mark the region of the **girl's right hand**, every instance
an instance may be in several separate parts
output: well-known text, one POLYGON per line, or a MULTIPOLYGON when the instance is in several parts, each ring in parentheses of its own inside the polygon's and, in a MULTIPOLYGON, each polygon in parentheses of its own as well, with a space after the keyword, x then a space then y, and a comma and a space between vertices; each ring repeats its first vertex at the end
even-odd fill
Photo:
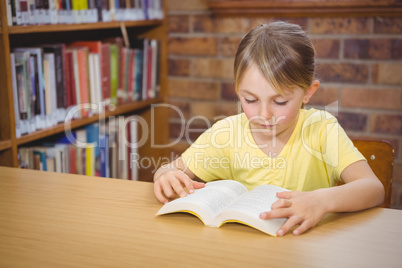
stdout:
POLYGON ((187 174, 178 168, 172 162, 171 164, 160 167, 154 176, 154 192, 156 197, 160 202, 165 203, 169 202, 169 199, 173 199, 178 196, 183 197, 194 192, 194 189, 204 188, 205 184, 204 183, 198 182, 191 179, 190 176, 195 176, 190 170, 187 174))

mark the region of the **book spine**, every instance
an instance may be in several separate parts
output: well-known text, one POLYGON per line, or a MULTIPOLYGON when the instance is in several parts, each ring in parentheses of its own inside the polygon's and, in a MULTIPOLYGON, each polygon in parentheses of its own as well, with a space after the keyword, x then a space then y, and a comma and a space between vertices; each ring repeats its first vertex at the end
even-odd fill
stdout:
MULTIPOLYGON (((73 54, 73 71, 74 69, 73 76, 75 92, 75 95, 76 105, 78 105, 82 103, 81 97, 80 78, 80 73, 78 61, 78 53, 77 49, 74 49, 72 50, 73 54)), ((82 111, 80 108, 77 112, 78 117, 81 118, 82 116, 82 111)))
MULTIPOLYGON (((80 95, 81 104, 87 104, 90 102, 89 95, 89 86, 88 82, 89 78, 88 71, 88 54, 87 50, 81 50, 81 49, 77 51, 78 66, 79 72, 80 95)), ((83 108, 81 113, 83 117, 88 117, 89 115, 89 111, 86 107, 84 110, 83 108)))
POLYGON ((135 63, 134 58, 134 49, 131 49, 130 48, 128 57, 129 61, 128 76, 127 80, 128 79, 127 83, 128 91, 127 96, 128 94, 128 100, 130 101, 134 101, 134 87, 133 83, 134 77, 134 67, 135 63))
POLYGON ((146 99, 149 99, 153 97, 152 94, 152 78, 153 60, 153 52, 152 47, 149 42, 147 49, 146 54, 147 52, 147 62, 146 77, 147 81, 146 86, 146 99))
POLYGON ((95 79, 95 89, 97 96, 97 103, 99 106, 102 100, 103 100, 102 87, 102 72, 101 59, 101 54, 95 53, 94 56, 94 63, 95 69, 94 67, 95 75, 94 73, 95 79))
POLYGON ((144 39, 143 42, 144 42, 143 55, 143 76, 142 83, 143 81, 142 88, 142 100, 146 100, 147 98, 147 94, 148 84, 147 86, 148 78, 148 39, 144 39))
POLYGON ((111 43, 110 48, 110 74, 111 94, 110 99, 111 97, 111 103, 116 104, 117 102, 117 98, 118 78, 118 54, 117 46, 111 43))
POLYGON ((72 52, 70 51, 66 51, 65 56, 64 75, 65 79, 67 102, 67 107, 71 107, 73 104, 73 86, 72 79, 73 81, 72 74, 73 70, 72 69, 72 52))
POLYGON ((28 1, 26 0, 19 0, 19 5, 20 19, 21 19, 20 23, 22 23, 19 25, 28 25, 29 23, 29 18, 28 5, 28 1))
POLYGON ((12 26, 13 24, 12 8, 12 4, 10 3, 14 0, 7 0, 6 4, 7 4, 6 8, 7 20, 7 24, 8 26, 12 26))
POLYGON ((35 64, 36 64, 35 59, 33 56, 30 56, 29 59, 29 69, 28 73, 30 85, 31 109, 32 117, 38 114, 36 113, 39 112, 36 108, 37 108, 37 101, 35 100, 39 99, 36 94, 37 93, 36 89, 35 72, 36 67, 35 64))
POLYGON ((34 76, 32 77, 33 81, 32 82, 34 86, 35 98, 35 105, 34 107, 35 111, 35 115, 42 115, 41 106, 41 100, 40 95, 41 91, 40 84, 40 76, 38 62, 38 55, 36 54, 31 54, 31 58, 33 62, 33 64, 31 67, 31 69, 33 73, 30 75, 34 76))
POLYGON ((135 54, 135 58, 136 66, 135 68, 136 72, 135 81, 135 85, 134 96, 135 100, 140 100, 142 99, 142 95, 143 75, 143 68, 144 70, 143 63, 143 58, 144 58, 143 54, 143 50, 137 49, 134 50, 135 54))
POLYGON ((60 119, 58 116, 57 108, 57 93, 56 72, 56 65, 55 54, 53 53, 45 53, 45 57, 47 57, 49 62, 49 78, 48 76, 49 81, 50 95, 51 101, 50 99, 51 105, 51 110, 52 112, 50 113, 51 119, 50 118, 51 122, 52 125, 56 125, 60 119))
POLYGON ((19 105, 18 102, 17 83, 16 73, 15 64, 15 57, 14 53, 10 53, 11 68, 12 74, 12 81, 13 95, 14 113, 15 121, 16 133, 16 137, 19 138, 21 136, 20 127, 19 105))
POLYGON ((45 53, 44 60, 44 71, 45 89, 45 96, 46 110, 46 114, 47 118, 50 118, 50 114, 52 113, 52 109, 51 100, 52 102, 51 95, 50 76, 50 66, 48 57, 47 57, 45 53))
POLYGON ((97 103, 96 89, 95 74, 95 69, 94 54, 92 53, 91 52, 88 56, 88 69, 89 79, 90 99, 90 103, 97 103))
POLYGON ((36 23, 35 8, 36 10, 35 4, 35 0, 29 0, 27 1, 28 15, 28 24, 33 25, 37 24, 36 23))
POLYGON ((110 100, 110 94, 111 96, 110 89, 111 84, 110 79, 110 72, 111 74, 110 67, 110 49, 109 44, 102 44, 101 55, 102 53, 101 61, 102 73, 101 71, 102 79, 102 93, 103 99, 107 104, 110 100))
POLYGON ((76 165, 77 165, 76 152, 76 148, 75 146, 71 146, 69 147, 70 153, 69 152, 70 160, 70 173, 75 174, 77 174, 77 170, 76 165))

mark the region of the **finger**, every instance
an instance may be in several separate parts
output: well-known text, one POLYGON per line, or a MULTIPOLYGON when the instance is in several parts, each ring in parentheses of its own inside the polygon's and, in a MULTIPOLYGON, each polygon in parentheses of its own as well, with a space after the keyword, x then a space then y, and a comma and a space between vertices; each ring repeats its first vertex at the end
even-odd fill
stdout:
POLYGON ((205 187, 205 183, 201 182, 193 181, 192 180, 193 186, 195 189, 199 189, 205 187))
POLYGON ((179 171, 178 178, 183 185, 187 188, 188 193, 193 193, 194 191, 193 180, 191 180, 189 176, 182 171, 179 171))
POLYGON ((271 208, 272 210, 280 208, 286 208, 291 206, 292 205, 292 201, 288 199, 278 199, 277 201, 272 204, 271 208))
POLYGON ((181 197, 183 197, 187 195, 187 193, 184 189, 183 187, 184 183, 180 178, 180 176, 178 176, 177 179, 172 180, 171 182, 171 186, 176 193, 181 197))
POLYGON ((154 184, 154 193, 157 199, 162 203, 167 203, 168 201, 162 193, 162 190, 160 185, 158 184, 154 184))
POLYGON ((294 216, 295 217, 290 217, 282 226, 277 232, 278 237, 279 236, 283 236, 284 235, 292 228, 296 225, 299 224, 300 220, 299 218, 294 216))
POLYGON ((161 183, 162 193, 164 193, 165 196, 169 198, 174 198, 176 197, 176 193, 172 187, 170 183, 166 182, 165 183, 161 183))
POLYGON ((313 225, 311 221, 307 220, 305 220, 300 226, 293 231, 294 236, 295 235, 299 235, 303 233, 309 229, 313 227, 313 225))
POLYGON ((280 208, 266 212, 261 213, 260 216, 261 219, 266 219, 283 218, 287 218, 291 216, 292 215, 290 210, 287 208, 280 208))
POLYGON ((282 192, 277 192, 277 194, 276 194, 278 198, 287 199, 291 199, 292 195, 292 191, 284 191, 282 192))

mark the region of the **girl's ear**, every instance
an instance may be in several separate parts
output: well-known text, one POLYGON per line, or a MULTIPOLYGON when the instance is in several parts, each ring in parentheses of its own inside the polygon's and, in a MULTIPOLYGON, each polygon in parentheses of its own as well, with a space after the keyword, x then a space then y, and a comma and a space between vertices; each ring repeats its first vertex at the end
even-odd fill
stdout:
POLYGON ((316 92, 320 85, 320 82, 318 80, 314 80, 310 86, 307 91, 305 91, 303 102, 305 104, 307 104, 312 96, 316 92))

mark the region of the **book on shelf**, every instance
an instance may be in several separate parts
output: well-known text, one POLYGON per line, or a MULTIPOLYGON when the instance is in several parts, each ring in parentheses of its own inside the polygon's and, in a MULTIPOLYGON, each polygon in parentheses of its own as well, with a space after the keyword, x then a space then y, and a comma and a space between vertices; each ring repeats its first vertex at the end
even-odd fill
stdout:
POLYGON ((19 155, 20 167, 45 171, 49 171, 95 176, 118 178, 130 180, 138 180, 138 143, 137 139, 138 135, 138 125, 135 117, 125 117, 121 116, 102 123, 95 123, 73 131, 65 136, 28 147, 19 147, 18 151, 19 155))
POLYGON ((198 189, 193 193, 181 198, 179 198, 165 204, 156 214, 160 215, 178 212, 186 212, 196 216, 206 225, 212 227, 219 227, 226 223, 231 222, 240 223, 254 228, 276 237, 276 233, 286 220, 285 218, 265 220, 259 218, 260 213, 270 210, 272 205, 278 198, 275 193, 285 191, 287 189, 271 185, 261 185, 250 191, 241 183, 233 180, 222 180, 206 183, 204 188, 198 189))
POLYGON ((37 0, 6 0, 6 6, 7 20, 8 26, 27 25, 58 24, 91 23, 117 21, 131 21, 146 20, 163 19, 163 11, 162 0, 122 0, 118 1, 114 0, 67 0, 59 1, 37 0))
POLYGON ((41 44, 36 47, 21 47, 12 49, 11 58, 13 96, 16 110, 16 125, 17 137, 54 126, 65 121, 67 115, 71 116, 76 119, 90 116, 103 111, 105 105, 112 103, 117 105, 133 101, 144 100, 158 96, 159 78, 160 72, 158 62, 159 55, 158 51, 159 40, 139 39, 140 47, 123 47, 122 38, 117 37, 101 41, 78 41, 69 43, 41 44), (147 54, 143 51, 145 43, 151 44, 152 49, 147 49, 147 54), (142 64, 146 57, 151 59, 147 65, 142 64))

